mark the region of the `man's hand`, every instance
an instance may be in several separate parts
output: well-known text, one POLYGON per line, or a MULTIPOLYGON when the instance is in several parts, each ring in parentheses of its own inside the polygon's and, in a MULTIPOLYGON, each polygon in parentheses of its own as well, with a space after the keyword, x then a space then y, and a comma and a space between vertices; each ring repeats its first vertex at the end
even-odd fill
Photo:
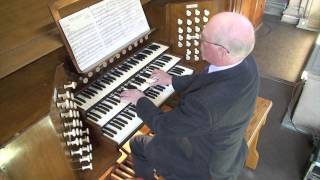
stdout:
POLYGON ((160 70, 157 69, 153 70, 151 75, 150 78, 154 80, 152 83, 149 83, 153 86, 158 85, 167 85, 172 84, 172 76, 165 72, 161 70, 160 70))
POLYGON ((132 89, 124 91, 120 94, 120 96, 121 101, 126 101, 131 103, 135 105, 136 105, 138 100, 143 97, 145 96, 142 92, 136 89, 132 89))

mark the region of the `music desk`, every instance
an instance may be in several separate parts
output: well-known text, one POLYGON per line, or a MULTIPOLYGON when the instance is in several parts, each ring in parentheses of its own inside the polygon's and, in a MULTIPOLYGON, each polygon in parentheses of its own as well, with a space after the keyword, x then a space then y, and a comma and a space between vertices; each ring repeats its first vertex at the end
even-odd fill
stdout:
POLYGON ((249 149, 247 158, 245 164, 245 166, 251 169, 256 169, 258 162, 259 158, 259 154, 257 150, 257 144, 259 137, 260 131, 264 124, 265 124, 267 116, 272 106, 272 101, 259 97, 258 97, 256 101, 256 107, 247 129, 246 130, 245 137, 249 149))

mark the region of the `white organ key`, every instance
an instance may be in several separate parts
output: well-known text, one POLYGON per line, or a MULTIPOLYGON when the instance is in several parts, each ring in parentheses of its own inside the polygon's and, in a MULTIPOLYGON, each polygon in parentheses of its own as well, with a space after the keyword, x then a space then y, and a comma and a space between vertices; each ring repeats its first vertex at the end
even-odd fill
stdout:
POLYGON ((192 25, 192 21, 189 19, 187 19, 187 25, 190 25, 188 26, 192 25))
POLYGON ((190 41, 186 41, 186 47, 190 47, 191 45, 190 41))
POLYGON ((197 9, 195 9, 195 15, 199 16, 200 15, 200 11, 197 9))
POLYGON ((188 25, 187 30, 187 32, 190 33, 192 32, 192 27, 191 29, 188 25))
POLYGON ((183 20, 179 18, 177 21, 178 26, 179 25, 182 25, 183 24, 183 20))
POLYGON ((181 34, 183 33, 183 28, 179 27, 178 28, 178 33, 181 34))
POLYGON ((195 26, 195 32, 199 33, 201 30, 199 26, 195 26))
POLYGON ((178 36, 178 40, 181 41, 183 40, 183 37, 180 33, 178 36))
POLYGON ((199 41, 198 40, 194 40, 194 46, 199 46, 199 41))
POLYGON ((79 135, 80 133, 79 134, 79 129, 77 128, 73 129, 72 130, 68 132, 64 132, 63 135, 65 137, 70 136, 68 137, 72 136, 75 137, 79 135))
POLYGON ((83 152, 81 148, 80 148, 76 151, 71 151, 73 150, 70 151, 72 156, 77 155, 77 154, 81 156, 82 156, 83 152))
POLYGON ((83 157, 79 159, 80 163, 87 161, 85 162, 90 162, 92 159, 92 154, 91 153, 86 156, 81 156, 83 157))
POLYGON ((191 16, 192 14, 193 13, 189 10, 186 10, 186 16, 191 16))
POLYGON ((178 44, 179 49, 180 48, 183 47, 183 43, 179 41, 178 44))
POLYGON ((74 98, 74 94, 69 91, 66 91, 65 94, 58 94, 58 98, 62 98, 64 100, 69 98, 72 99, 74 98))
POLYGON ((89 169, 92 170, 93 169, 92 164, 91 162, 90 164, 86 166, 82 166, 81 169, 81 170, 85 170, 89 169))
POLYGON ((198 17, 193 18, 195 19, 195 23, 200 23, 200 18, 198 17))
POLYGON ((203 17, 203 22, 206 22, 204 23, 208 22, 208 18, 207 17, 203 17))
POLYGON ((64 85, 64 89, 66 89, 70 88, 75 89, 77 85, 77 83, 75 82, 71 82, 70 84, 64 85))
POLYGON ((200 49, 196 48, 195 47, 194 52, 197 56, 198 55, 200 51, 198 50, 200 49))
POLYGON ((204 9, 204 14, 205 16, 209 16, 210 15, 210 11, 206 9, 204 9))

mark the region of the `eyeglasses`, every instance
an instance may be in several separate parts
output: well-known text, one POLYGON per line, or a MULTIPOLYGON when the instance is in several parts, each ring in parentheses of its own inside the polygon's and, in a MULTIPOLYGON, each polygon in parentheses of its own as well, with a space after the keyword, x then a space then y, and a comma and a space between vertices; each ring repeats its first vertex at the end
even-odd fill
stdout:
POLYGON ((202 34, 200 34, 199 40, 202 42, 206 42, 206 43, 218 46, 226 50, 226 51, 229 55, 230 52, 227 48, 220 44, 214 43, 206 40, 202 34))

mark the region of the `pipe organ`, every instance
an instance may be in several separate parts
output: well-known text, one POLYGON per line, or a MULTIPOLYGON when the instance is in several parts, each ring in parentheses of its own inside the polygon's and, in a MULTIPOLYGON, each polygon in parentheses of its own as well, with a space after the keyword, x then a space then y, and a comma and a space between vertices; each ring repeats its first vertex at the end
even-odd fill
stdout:
MULTIPOLYGON (((117 161, 123 152, 123 146, 143 125, 143 121, 136 115, 134 106, 120 101, 119 94, 125 89, 140 89, 156 106, 161 106, 174 93, 173 86, 150 86, 150 75, 153 69, 160 69, 176 76, 188 75, 201 70, 205 63, 201 60, 199 36, 207 21, 215 14, 222 11, 242 11, 238 1, 210 0, 190 1, 164 0, 141 1, 150 30, 134 37, 103 56, 108 58, 102 58, 88 66, 74 66, 78 56, 72 46, 59 20, 72 14, 68 9, 65 13, 53 11, 52 15, 58 26, 62 41, 65 46, 57 49, 12 74, 1 79, 2 85, 0 89, 1 128, 0 133, 0 177, 6 179, 91 179, 108 178, 117 171, 117 161)), ((71 6, 74 2, 77 12, 103 2, 92 0, 85 2, 81 0, 75 1, 59 0, 50 5, 51 11, 71 6)), ((71 26, 71 30, 83 29, 86 23, 82 20, 77 26, 71 26)), ((105 18, 113 18, 111 13, 105 18)), ((105 1, 117 3, 121 1, 105 1)), ((88 32, 83 35, 91 36, 88 32)), ((115 36, 118 32, 114 29, 115 36)), ((85 54, 91 53, 86 50, 85 54)), ((12 63, 11 67, 17 66, 12 63)))

